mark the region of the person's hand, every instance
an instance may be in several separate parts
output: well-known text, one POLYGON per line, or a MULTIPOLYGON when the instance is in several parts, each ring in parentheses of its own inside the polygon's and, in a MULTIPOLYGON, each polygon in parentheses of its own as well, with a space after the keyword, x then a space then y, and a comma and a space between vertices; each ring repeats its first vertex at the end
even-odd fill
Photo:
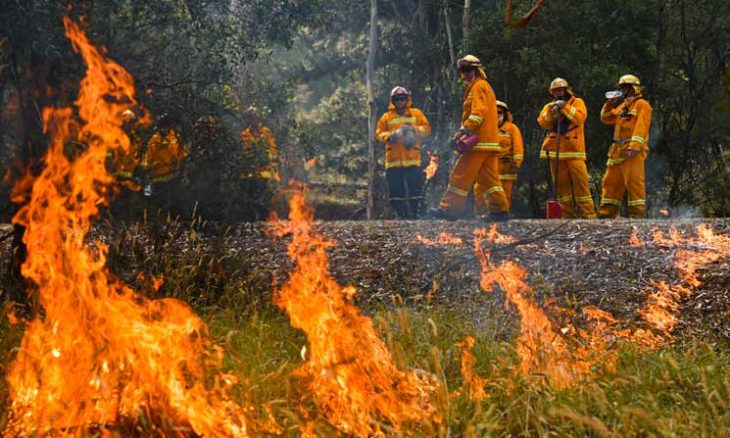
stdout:
POLYGON ((560 114, 560 110, 558 106, 554 105, 552 108, 552 116, 554 117, 556 117, 560 114))
POLYGON ((462 137, 467 136, 471 134, 471 131, 467 128, 463 126, 459 128, 459 129, 453 136, 454 139, 457 139, 462 137))
POLYGON ((387 139, 389 143, 393 143, 397 142, 400 137, 400 133, 398 131, 394 131, 387 139))
POLYGON ((637 155, 638 153, 638 151, 630 149, 628 149, 624 151, 624 156, 627 158, 631 158, 637 155))
POLYGON ((510 173, 513 174, 517 174, 519 170, 519 166, 513 163, 510 168, 510 173))
POLYGON ((560 109, 562 109, 565 107, 566 103, 566 101, 562 100, 557 100, 553 102, 554 107, 556 107, 560 109))

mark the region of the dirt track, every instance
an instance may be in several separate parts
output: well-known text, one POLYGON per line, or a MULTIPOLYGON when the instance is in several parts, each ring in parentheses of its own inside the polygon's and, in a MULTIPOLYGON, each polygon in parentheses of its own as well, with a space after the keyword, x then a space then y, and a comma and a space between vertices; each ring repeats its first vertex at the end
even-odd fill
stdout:
MULTIPOLYGON (((611 312, 622 320, 637 323, 637 313, 654 281, 680 282, 680 276, 673 264, 676 249, 655 245, 631 246, 629 240, 634 230, 641 241, 650 241, 654 228, 667 232, 675 226, 681 233, 695 237, 697 224, 706 223, 718 234, 730 234, 730 219, 655 221, 571 221, 517 220, 497 225, 500 233, 532 241, 517 246, 494 244, 493 261, 514 260, 529 272, 528 283, 534 288, 537 300, 554 299, 559 305, 576 310, 590 303, 611 312)), ((486 225, 475 221, 371 221, 316 222, 315 228, 336 243, 329 251, 331 272, 339 283, 357 287, 357 303, 367 310, 392 303, 394 296, 400 296, 408 306, 437 306, 450 308, 479 324, 514 318, 514 312, 503 310, 503 294, 487 294, 479 289, 479 265, 474 253, 474 231, 486 225), (465 243, 431 246, 417 242, 416 235, 435 240, 443 232, 461 238, 465 243)), ((265 222, 226 227, 209 225, 193 229, 183 224, 166 226, 153 232, 150 227, 123 227, 106 224, 98 227, 97 232, 112 248, 113 268, 129 281, 147 266, 131 253, 143 251, 148 258, 164 252, 168 259, 182 258, 194 251, 198 254, 225 259, 216 267, 226 272, 221 281, 233 281, 265 300, 269 299, 274 283, 285 281, 292 264, 287 255, 285 241, 267 236, 265 222)), ((681 322, 676 331, 684 339, 696 337, 725 345, 730 344, 730 259, 723 259, 700 269, 702 285, 682 305, 681 322)))

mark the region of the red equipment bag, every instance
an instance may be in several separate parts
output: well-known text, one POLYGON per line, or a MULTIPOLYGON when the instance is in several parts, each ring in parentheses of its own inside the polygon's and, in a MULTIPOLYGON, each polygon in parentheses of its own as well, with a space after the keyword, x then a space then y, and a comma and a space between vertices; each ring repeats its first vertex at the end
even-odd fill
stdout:
POLYGON ((451 142, 451 148, 455 151, 461 154, 466 154, 472 151, 478 142, 477 134, 472 134, 467 136, 463 136, 451 142))

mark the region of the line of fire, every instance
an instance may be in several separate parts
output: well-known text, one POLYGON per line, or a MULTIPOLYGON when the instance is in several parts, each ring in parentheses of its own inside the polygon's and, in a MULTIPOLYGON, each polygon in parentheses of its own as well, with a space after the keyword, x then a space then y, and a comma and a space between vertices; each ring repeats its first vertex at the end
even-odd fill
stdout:
MULTIPOLYGON (((679 81, 696 93, 727 87, 727 63, 715 82, 702 82, 713 66, 707 38, 689 45, 704 58, 702 68, 675 60, 673 25, 686 19, 718 36, 727 48, 730 13, 711 0, 689 11, 681 1, 640 6, 622 2, 473 1, 261 2, 242 0, 199 2, 32 2, 17 2, 0 15, 9 36, 0 35, 0 140, 7 151, 3 156, 5 211, 1 231, 0 339, 0 437, 294 437, 727 436, 730 432, 730 228, 721 192, 730 174, 721 149, 728 130, 713 132, 708 160, 683 155, 679 163, 662 154, 682 132, 668 123, 704 125, 694 102, 670 112, 684 94, 658 89, 679 81), (584 63, 566 39, 579 39, 612 68, 572 69, 561 51, 584 63), (518 53, 545 67, 538 98, 529 82, 513 83, 530 67, 514 65, 518 53), (649 49, 624 34, 636 23, 659 30, 649 49), (641 56, 659 56, 652 67, 685 66, 671 74, 637 65, 641 56), (608 137, 597 168, 591 146, 599 134, 608 137), (576 36, 579 15, 594 32, 610 42, 587 33, 576 36), (693 186, 682 166, 694 166, 693 186)), ((728 121, 728 99, 714 101, 713 127, 728 121)), ((683 41, 699 36, 683 27, 683 41)))

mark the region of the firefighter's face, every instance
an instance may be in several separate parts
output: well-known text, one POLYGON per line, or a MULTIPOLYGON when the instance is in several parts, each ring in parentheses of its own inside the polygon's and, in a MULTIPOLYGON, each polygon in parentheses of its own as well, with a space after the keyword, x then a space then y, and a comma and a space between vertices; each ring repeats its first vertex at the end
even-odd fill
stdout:
POLYGON ((563 98, 566 94, 566 88, 564 87, 560 87, 562 88, 557 88, 552 90, 551 93, 553 98, 555 99, 559 99, 563 98))
POLYGON ((470 82, 475 79, 477 73, 476 72, 476 68, 472 67, 465 67, 467 68, 462 68, 460 71, 463 76, 463 77, 466 82, 470 82))
POLYGON ((407 96, 401 95, 397 95, 392 98, 394 106, 398 109, 403 109, 406 107, 407 103, 407 96))

